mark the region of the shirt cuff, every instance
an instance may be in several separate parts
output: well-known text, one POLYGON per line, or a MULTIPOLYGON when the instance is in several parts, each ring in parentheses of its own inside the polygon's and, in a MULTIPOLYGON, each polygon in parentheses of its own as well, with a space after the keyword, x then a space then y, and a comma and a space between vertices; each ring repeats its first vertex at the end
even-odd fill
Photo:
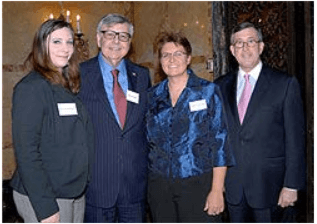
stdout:
POLYGON ((297 192, 297 189, 295 189, 284 187, 286 190, 293 191, 297 192))

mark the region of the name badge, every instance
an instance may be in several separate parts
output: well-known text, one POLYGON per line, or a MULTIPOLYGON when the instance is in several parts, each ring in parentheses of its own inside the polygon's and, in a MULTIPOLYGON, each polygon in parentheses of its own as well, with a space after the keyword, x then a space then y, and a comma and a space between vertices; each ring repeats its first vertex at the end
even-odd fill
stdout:
POLYGON ((75 103, 59 103, 57 104, 58 108, 59 114, 61 116, 69 116, 78 115, 77 108, 75 103))
POLYGON ((207 109, 207 104, 205 99, 196 101, 192 102, 189 102, 190 110, 191 112, 203 110, 207 109))
POLYGON ((134 103, 139 104, 139 93, 134 92, 129 90, 127 90, 127 101, 133 102, 134 103))

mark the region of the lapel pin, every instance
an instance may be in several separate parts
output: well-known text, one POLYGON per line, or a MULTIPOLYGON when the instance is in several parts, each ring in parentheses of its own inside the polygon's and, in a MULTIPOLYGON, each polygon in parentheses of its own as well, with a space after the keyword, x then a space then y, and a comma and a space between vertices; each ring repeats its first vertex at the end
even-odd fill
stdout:
POLYGON ((134 76, 138 75, 137 74, 133 72, 132 75, 134 76))

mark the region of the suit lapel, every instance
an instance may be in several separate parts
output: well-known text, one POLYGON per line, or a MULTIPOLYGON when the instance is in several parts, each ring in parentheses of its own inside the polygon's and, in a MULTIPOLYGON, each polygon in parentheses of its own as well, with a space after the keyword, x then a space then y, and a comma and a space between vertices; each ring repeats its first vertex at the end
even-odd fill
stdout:
POLYGON ((268 75, 266 71, 266 67, 263 65, 262 69, 260 74, 253 92, 244 118, 243 125, 243 126, 247 124, 250 120, 256 113, 257 108, 259 108, 261 104, 262 100, 270 85, 270 81, 268 77, 268 75))
POLYGON ((227 87, 228 88, 227 91, 229 94, 228 99, 232 115, 233 115, 233 119, 236 125, 240 126, 240 124, 238 112, 236 97, 237 87, 237 72, 234 72, 232 75, 227 87))
MULTIPOLYGON (((128 60, 125 60, 127 71, 128 83, 128 90, 135 92, 140 94, 138 90, 138 78, 139 78, 137 73, 131 64, 132 63, 128 60)), ((127 112, 125 125, 123 131, 127 131, 133 124, 133 123, 137 121, 137 120, 134 115, 138 114, 134 112, 136 109, 140 105, 129 101, 127 101, 127 112)))
POLYGON ((100 68, 100 66, 98 60, 98 56, 97 56, 92 64, 90 69, 89 70, 89 74, 87 77, 88 81, 90 82, 92 86, 92 90, 96 92, 96 94, 101 102, 102 102, 105 108, 105 109, 111 118, 117 123, 117 121, 113 113, 112 109, 108 100, 107 94, 104 88, 104 85, 102 75, 100 68))

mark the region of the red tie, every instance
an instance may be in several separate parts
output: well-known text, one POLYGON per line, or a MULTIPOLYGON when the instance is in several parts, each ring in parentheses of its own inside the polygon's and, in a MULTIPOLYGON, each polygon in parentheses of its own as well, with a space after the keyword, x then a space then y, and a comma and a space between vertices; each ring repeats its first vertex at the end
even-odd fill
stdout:
POLYGON ((119 118, 121 126, 122 130, 123 129, 125 121, 126 114, 127 108, 127 103, 126 98, 123 91, 118 82, 118 75, 119 71, 116 69, 114 70, 111 71, 111 72, 113 76, 113 91, 114 101, 119 118))

